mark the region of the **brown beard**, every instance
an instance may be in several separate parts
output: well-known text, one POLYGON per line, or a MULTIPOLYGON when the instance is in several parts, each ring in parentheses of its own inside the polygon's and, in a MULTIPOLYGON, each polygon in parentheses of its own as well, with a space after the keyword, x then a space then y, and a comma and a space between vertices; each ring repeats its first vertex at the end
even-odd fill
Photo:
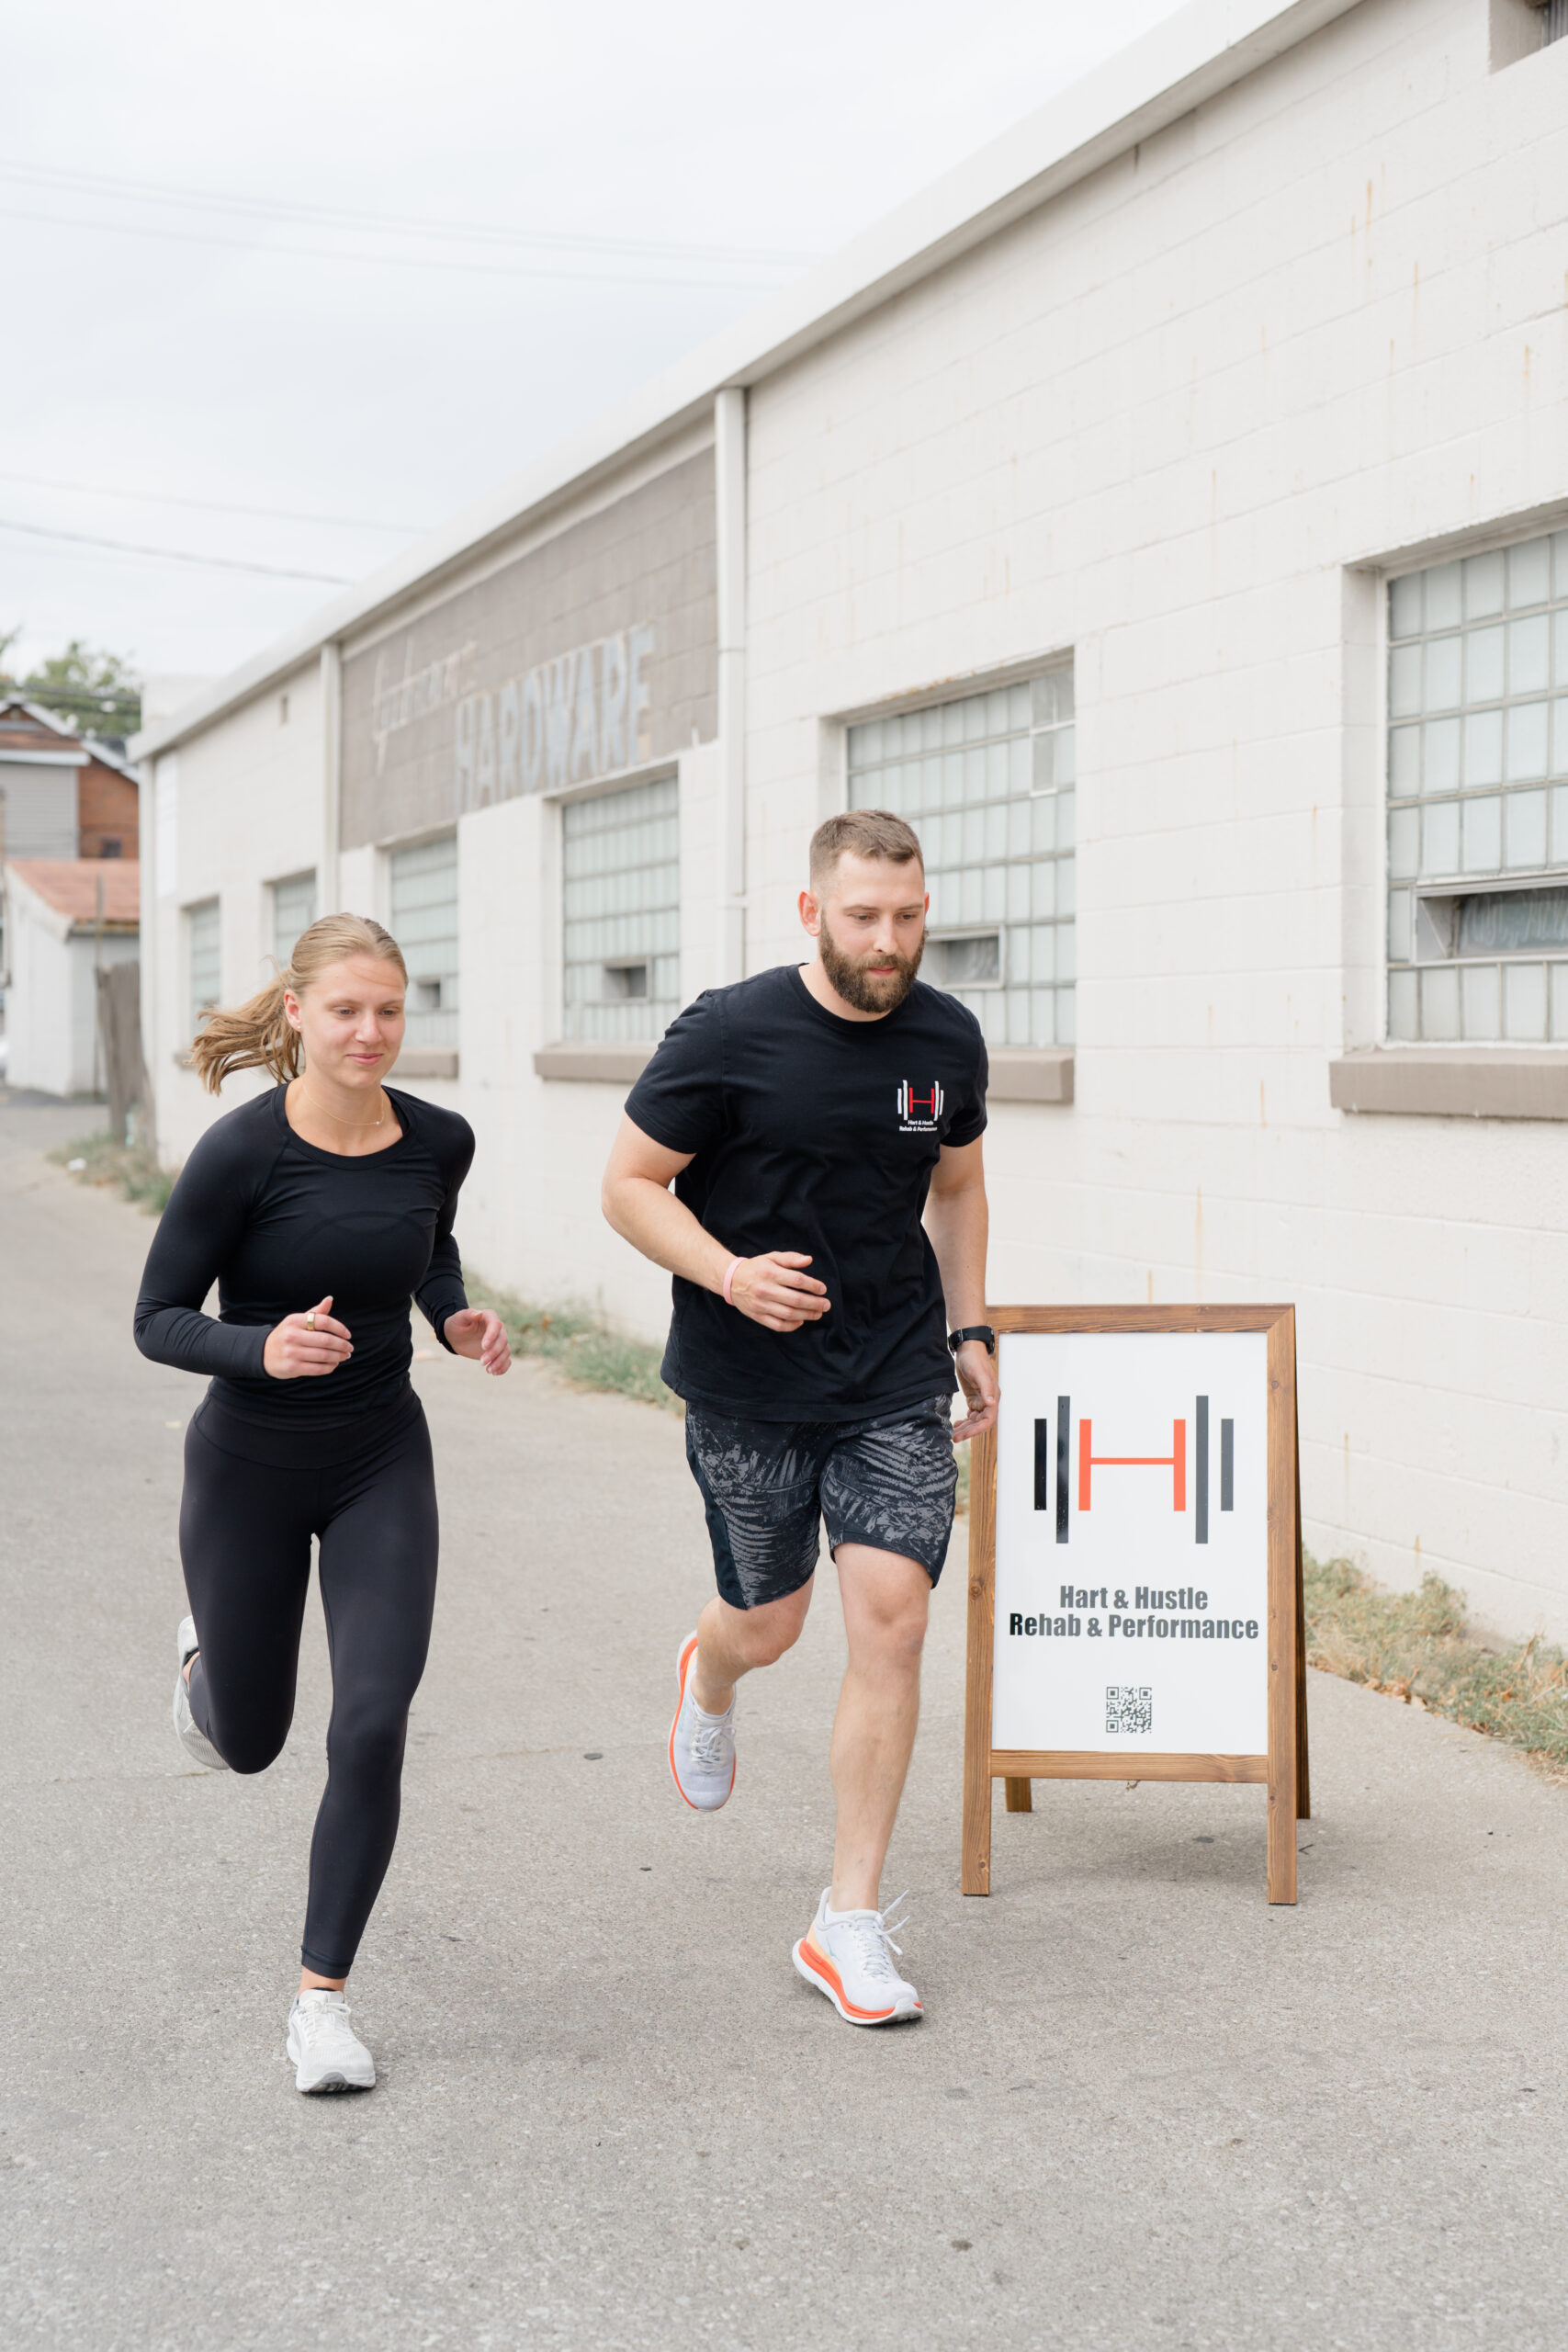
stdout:
POLYGON ((818 953, 827 978, 842 1000, 858 1011, 879 1014, 890 1012, 904 1001, 914 984, 923 954, 924 934, 913 957, 892 955, 893 971, 873 975, 869 967, 874 962, 883 966, 890 960, 885 953, 875 951, 859 960, 847 956, 833 938, 824 909, 819 919, 818 953))

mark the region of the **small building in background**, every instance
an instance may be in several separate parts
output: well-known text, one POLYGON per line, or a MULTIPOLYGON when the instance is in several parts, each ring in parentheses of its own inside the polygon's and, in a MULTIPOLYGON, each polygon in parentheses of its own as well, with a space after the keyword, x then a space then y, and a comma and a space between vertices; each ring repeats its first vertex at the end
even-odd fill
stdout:
POLYGON ((98 1019, 98 973, 138 959, 140 875, 137 860, 118 857, 6 859, 5 865, 5 922, 10 958, 6 1004, 7 1083, 59 1096, 97 1094, 106 1084, 98 1019))
POLYGON ((56 714, 19 697, 0 699, 0 854, 6 859, 136 859, 138 855, 138 783, 135 769, 105 746, 85 740, 56 714))
MULTIPOLYGON (((137 862, 139 854, 139 792, 136 770, 107 746, 85 740, 59 715, 19 695, 0 695, 0 866, 15 860, 137 862)), ((0 897, 0 992, 5 990, 15 960, 6 919, 4 897, 0 897)), ((11 1083, 17 1083, 14 1057, 8 1057, 11 1083)))

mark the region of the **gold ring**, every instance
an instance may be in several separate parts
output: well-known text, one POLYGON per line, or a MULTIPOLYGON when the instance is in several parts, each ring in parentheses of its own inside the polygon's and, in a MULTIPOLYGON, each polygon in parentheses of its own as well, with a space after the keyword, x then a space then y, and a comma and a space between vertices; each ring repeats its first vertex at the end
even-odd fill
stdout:
POLYGON ((304 1321, 304 1327, 307 1331, 313 1332, 315 1329, 315 1310, 310 1310, 306 1315, 304 1321))

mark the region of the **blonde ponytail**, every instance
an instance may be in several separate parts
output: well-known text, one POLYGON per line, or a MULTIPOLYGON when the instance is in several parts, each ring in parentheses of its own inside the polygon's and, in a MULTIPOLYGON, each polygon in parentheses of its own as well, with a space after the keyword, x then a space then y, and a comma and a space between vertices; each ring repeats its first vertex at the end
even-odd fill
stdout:
POLYGON ((407 972, 401 951, 389 932, 371 919, 341 912, 320 919, 302 933, 295 944, 288 967, 235 1011, 210 1010, 204 1014, 187 1061, 215 1096, 231 1072, 265 1067, 279 1084, 298 1076, 303 1065, 302 1039, 286 1017, 285 990, 300 996, 326 967, 354 956, 394 965, 407 986, 407 972))

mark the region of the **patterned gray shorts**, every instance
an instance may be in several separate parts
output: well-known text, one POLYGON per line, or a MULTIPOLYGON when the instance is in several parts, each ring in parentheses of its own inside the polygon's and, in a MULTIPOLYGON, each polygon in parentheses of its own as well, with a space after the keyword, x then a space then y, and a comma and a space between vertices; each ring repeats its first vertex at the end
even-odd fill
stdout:
POLYGON ((741 1610, 788 1596, 810 1580, 819 1555, 819 1521, 826 1521, 830 1552, 843 1543, 857 1543, 914 1559, 925 1568, 934 1587, 941 1574, 952 1530, 956 1483, 948 1395, 919 1406, 854 1422, 787 1424, 733 1419, 689 1403, 685 1421, 687 1459, 704 1498, 720 1595, 741 1610))

